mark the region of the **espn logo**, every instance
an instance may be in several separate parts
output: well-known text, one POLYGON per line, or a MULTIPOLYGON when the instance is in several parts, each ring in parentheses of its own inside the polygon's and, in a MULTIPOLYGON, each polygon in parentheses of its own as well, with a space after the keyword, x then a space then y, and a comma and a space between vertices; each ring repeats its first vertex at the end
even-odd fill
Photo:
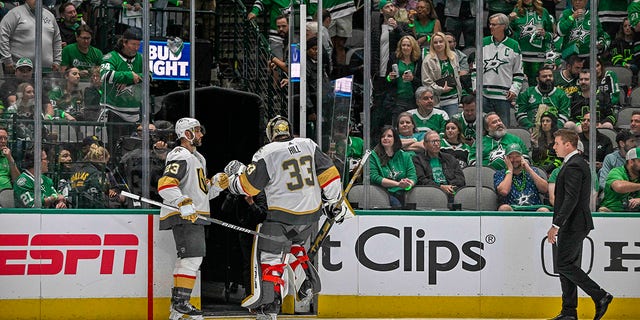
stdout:
POLYGON ((15 275, 56 275, 62 273, 66 275, 73 275, 77 274, 79 264, 81 260, 100 260, 100 274, 105 275, 113 274, 116 252, 124 255, 121 274, 136 274, 139 240, 136 234, 37 234, 32 236, 28 234, 0 234, 0 276, 15 275))

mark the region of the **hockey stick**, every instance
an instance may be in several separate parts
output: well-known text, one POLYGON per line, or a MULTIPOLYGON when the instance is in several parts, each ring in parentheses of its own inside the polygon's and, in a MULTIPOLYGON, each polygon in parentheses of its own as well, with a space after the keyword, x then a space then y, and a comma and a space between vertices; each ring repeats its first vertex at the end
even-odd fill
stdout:
MULTIPOLYGON (((311 261, 314 258, 325 239, 328 235, 330 230, 335 223, 335 219, 327 217, 313 241, 308 251, 308 256, 311 261)), ((361 174, 364 167, 371 153, 371 150, 366 150, 355 171, 344 191, 344 195, 342 200, 335 206, 340 206, 342 203, 342 201, 347 201, 344 197, 346 197, 353 185, 357 179, 361 174)))
MULTIPOLYGON (((257 232, 253 230, 245 228, 219 220, 214 218, 198 215, 198 219, 200 219, 216 224, 238 231, 244 232, 250 234, 264 238, 270 240, 280 242, 287 241, 277 237, 257 232)), ((179 211, 179 208, 169 205, 150 199, 134 194, 130 193, 126 191, 121 191, 120 194, 126 197, 139 201, 154 205, 160 207, 165 208, 170 210, 179 211)))

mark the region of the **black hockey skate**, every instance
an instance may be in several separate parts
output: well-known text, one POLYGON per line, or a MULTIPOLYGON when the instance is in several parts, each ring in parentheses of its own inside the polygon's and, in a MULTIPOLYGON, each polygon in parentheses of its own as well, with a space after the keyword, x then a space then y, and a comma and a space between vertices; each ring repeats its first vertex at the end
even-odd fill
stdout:
POLYGON ((172 302, 170 309, 170 315, 169 320, 178 320, 182 319, 197 320, 204 320, 202 311, 198 309, 185 300, 180 300, 182 301, 172 302))

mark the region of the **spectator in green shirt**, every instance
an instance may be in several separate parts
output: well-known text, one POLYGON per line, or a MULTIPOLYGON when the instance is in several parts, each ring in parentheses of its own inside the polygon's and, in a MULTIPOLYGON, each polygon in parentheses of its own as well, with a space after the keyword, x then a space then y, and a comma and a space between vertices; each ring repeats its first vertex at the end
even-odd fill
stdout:
POLYGON ((604 195, 601 205, 598 211, 603 212, 636 211, 640 211, 640 148, 636 147, 628 151, 626 155, 626 165, 613 168, 609 173, 605 184, 604 195))
MULTIPOLYGON (((16 207, 31 208, 35 207, 35 195, 34 191, 35 183, 34 169, 35 157, 33 149, 29 149, 25 153, 22 166, 26 169, 18 177, 15 182, 14 189, 14 199, 16 207)), ((53 184, 52 179, 45 175, 48 171, 48 164, 47 153, 43 150, 40 158, 41 164, 41 206, 44 208, 56 208, 58 209, 67 208, 66 198, 57 192, 53 184)))
POLYGON ((0 154, 0 207, 13 207, 13 196, 11 191, 13 188, 12 184, 19 175, 20 172, 12 155, 11 149, 8 146, 8 132, 6 128, 0 128, 0 150, 2 151, 0 154))
POLYGON ((372 184, 379 185, 386 189, 389 194, 390 203, 392 208, 402 208, 404 205, 404 200, 405 192, 411 189, 417 182, 416 170, 412 160, 412 156, 401 149, 402 145, 399 134, 396 129, 389 125, 383 127, 381 131, 382 133, 379 142, 374 149, 370 162, 370 176, 372 184))

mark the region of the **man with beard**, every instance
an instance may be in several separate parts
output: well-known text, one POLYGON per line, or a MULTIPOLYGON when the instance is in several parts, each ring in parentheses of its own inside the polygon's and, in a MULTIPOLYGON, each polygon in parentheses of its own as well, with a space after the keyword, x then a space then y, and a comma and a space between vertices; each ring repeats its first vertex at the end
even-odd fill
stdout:
POLYGON ((554 85, 560 89, 562 89, 569 98, 573 93, 578 91, 577 81, 578 79, 580 70, 582 70, 585 61, 576 54, 571 54, 565 58, 565 68, 557 71, 554 74, 554 85))
POLYGON ((429 130, 433 130, 439 133, 443 133, 446 125, 446 121, 449 120, 448 114, 444 111, 440 109, 434 109, 434 92, 431 87, 421 86, 415 91, 416 102, 417 108, 406 111, 411 113, 416 124, 416 130, 420 132, 428 132, 429 130))
MULTIPOLYGON (((109 111, 108 118, 108 123, 128 122, 132 124, 140 120, 140 111, 142 102, 143 58, 138 51, 142 38, 142 30, 133 27, 126 30, 118 41, 114 50, 104 55, 100 70, 103 87, 103 102, 109 111)), ((115 126, 111 125, 108 129, 109 148, 114 148, 118 139, 129 134, 130 127, 119 125, 115 126)))
MULTIPOLYGON (((605 135, 596 129, 596 157, 595 155, 596 170, 600 170, 602 166, 605 156, 613 151, 612 141, 605 135)), ((579 140, 583 143, 584 147, 584 156, 588 161, 593 160, 589 156, 589 143, 590 117, 590 113, 588 113, 583 116, 581 124, 582 131, 579 135, 579 140)))
POLYGON ((563 127, 569 116, 570 101, 564 92, 554 86, 553 69, 548 66, 543 66, 538 70, 537 79, 538 84, 534 87, 530 87, 520 94, 517 99, 516 110, 516 118, 520 126, 530 131, 532 131, 541 114, 548 109, 556 109, 558 126, 559 128, 563 127))
POLYGON ((158 191, 165 204, 175 207, 175 211, 166 207, 161 208, 160 213, 159 230, 172 230, 177 257, 173 272, 173 284, 169 319, 173 320, 182 319, 203 319, 202 312, 190 303, 191 294, 196 282, 200 266, 206 253, 205 226, 211 224, 207 220, 197 218, 201 216, 209 217, 210 213, 210 200, 218 196, 228 185, 228 178, 221 173, 215 175, 210 181, 207 177, 207 170, 206 160, 196 149, 202 145, 202 140, 205 132, 199 121, 193 118, 180 118, 175 125, 175 132, 179 139, 179 145, 170 151, 166 158, 166 165, 163 176, 158 180, 158 191))
MULTIPOLYGON (((570 114, 569 121, 565 124, 565 128, 571 129, 575 127, 575 123, 579 121, 580 117, 589 112, 590 108, 589 103, 590 97, 595 96, 597 100, 597 128, 603 128, 614 129, 614 125, 616 121, 616 117, 613 112, 613 106, 608 95, 598 91, 593 95, 590 92, 590 70, 584 69, 580 71, 578 83, 579 81, 580 90, 571 95, 570 100, 570 114)), ((577 131, 580 132, 579 128, 577 131)))
MULTIPOLYGON (((461 103, 463 111, 453 115, 452 119, 456 120, 461 125, 462 129, 462 133, 466 139, 466 143, 470 145, 475 141, 476 135, 476 106, 475 99, 476 101, 476 96, 472 94, 462 96, 461 103)), ((485 115, 483 112, 483 116, 485 115)))
POLYGON ((612 168, 606 179, 604 195, 601 205, 598 211, 603 212, 636 211, 640 211, 640 148, 631 148, 626 155, 626 163, 622 166, 612 168))
POLYGON ((612 168, 613 168, 625 165, 626 160, 625 159, 627 152, 637 146, 636 137, 632 135, 630 131, 622 129, 617 135, 615 139, 618 149, 606 155, 603 161, 602 166, 599 172, 599 180, 600 190, 604 190, 606 180, 608 175, 612 168))
POLYGON ((540 169, 532 167, 527 160, 523 159, 521 146, 516 143, 507 146, 505 160, 506 170, 499 170, 494 173, 494 187, 500 199, 499 211, 510 211, 519 210, 549 212, 549 208, 543 204, 540 194, 548 193, 548 184, 546 180, 541 177, 542 173, 540 169))
MULTIPOLYGON (((514 144, 520 145, 523 157, 529 161, 528 150, 524 142, 518 137, 507 132, 506 127, 499 116, 494 112, 489 112, 484 118, 484 126, 485 134, 480 142, 483 144, 482 153, 482 165, 491 167, 497 170, 506 169, 505 159, 507 146, 514 144)), ((476 161, 476 146, 477 140, 471 147, 469 155, 469 166, 474 166, 476 161)))

